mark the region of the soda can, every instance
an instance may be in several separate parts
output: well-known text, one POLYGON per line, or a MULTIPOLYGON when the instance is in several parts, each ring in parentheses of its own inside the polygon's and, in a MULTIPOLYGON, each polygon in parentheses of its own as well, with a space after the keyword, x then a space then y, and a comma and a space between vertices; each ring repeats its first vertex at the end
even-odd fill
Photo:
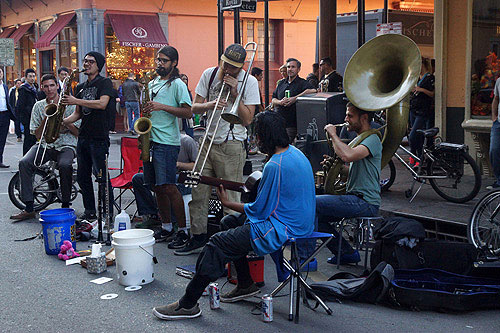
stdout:
POLYGON ((213 282, 215 283, 209 283, 209 295, 210 307, 212 310, 221 308, 220 307, 220 295, 218 283, 213 282))
POLYGON ((269 294, 264 294, 262 298, 262 307, 261 305, 262 311, 262 318, 263 322, 272 322, 273 320, 273 311, 272 296, 269 294))
POLYGON ((290 98, 290 90, 285 90, 285 96, 286 98, 290 98))

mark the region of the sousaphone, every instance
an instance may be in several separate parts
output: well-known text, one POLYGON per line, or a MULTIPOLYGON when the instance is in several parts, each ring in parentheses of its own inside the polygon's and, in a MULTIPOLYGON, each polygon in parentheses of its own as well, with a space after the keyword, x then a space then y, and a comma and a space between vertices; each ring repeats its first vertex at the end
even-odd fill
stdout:
MULTIPOLYGON (((409 111, 409 94, 416 84, 418 80, 421 68, 421 55, 417 45, 409 38, 403 35, 389 34, 373 38, 356 51, 349 61, 345 71, 343 84, 346 95, 350 102, 360 109, 367 111, 377 111, 386 110, 386 126, 382 143, 383 147, 381 168, 385 167, 396 151, 406 133, 409 111)), ((338 180, 341 167, 338 165, 344 163, 338 158, 327 172, 325 179, 325 194, 340 194, 345 190, 345 186, 341 186, 338 180)))

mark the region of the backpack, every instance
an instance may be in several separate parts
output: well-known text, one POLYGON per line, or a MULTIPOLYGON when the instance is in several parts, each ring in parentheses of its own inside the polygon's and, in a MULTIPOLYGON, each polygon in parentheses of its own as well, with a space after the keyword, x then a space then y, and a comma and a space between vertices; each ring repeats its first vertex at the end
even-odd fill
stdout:
POLYGON ((478 253, 477 249, 471 244, 467 243, 446 241, 433 239, 425 239, 412 248, 406 246, 402 246, 383 240, 376 241, 371 253, 370 260, 370 267, 375 267, 380 262, 387 262, 396 269, 413 269, 428 268, 441 269, 448 272, 466 275, 470 273, 474 266, 478 253))
POLYGON ((362 277, 346 272, 337 273, 328 279, 328 281, 319 282, 310 284, 313 291, 321 298, 328 300, 351 300, 356 302, 373 303, 378 303, 385 299, 390 285, 390 281, 394 278, 394 270, 392 266, 382 261, 367 277, 362 277))

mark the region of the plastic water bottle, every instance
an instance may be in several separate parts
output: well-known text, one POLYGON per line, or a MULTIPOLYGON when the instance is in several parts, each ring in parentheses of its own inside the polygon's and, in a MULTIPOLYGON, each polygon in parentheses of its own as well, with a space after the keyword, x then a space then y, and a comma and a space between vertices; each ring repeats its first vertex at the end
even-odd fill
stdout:
POLYGON ((116 217, 115 215, 114 226, 115 232, 126 230, 131 228, 131 224, 129 215, 124 211, 126 210, 122 210, 116 217))

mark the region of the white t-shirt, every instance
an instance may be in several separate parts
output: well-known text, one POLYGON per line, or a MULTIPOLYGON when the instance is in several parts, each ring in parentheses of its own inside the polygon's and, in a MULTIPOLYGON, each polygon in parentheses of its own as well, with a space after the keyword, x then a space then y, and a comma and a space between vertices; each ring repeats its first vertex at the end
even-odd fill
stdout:
MULTIPOLYGON (((495 96, 500 97, 500 78, 498 78, 495 85, 494 92, 495 96)), ((498 107, 497 119, 500 123, 500 104, 499 102, 498 107)))
MULTIPOLYGON (((243 141, 247 138, 246 129, 243 125, 235 124, 231 134, 230 132, 230 124, 222 119, 221 120, 219 126, 214 138, 214 143, 223 143, 228 137, 228 140, 233 140, 233 134, 235 140, 243 141)), ((242 101, 244 105, 260 105, 260 97, 257 79, 251 75, 249 75, 244 93, 243 92, 242 101)), ((211 67, 204 71, 195 90, 196 94, 206 98, 208 91, 208 85, 213 71, 215 67, 211 67)), ((216 100, 222 86, 222 81, 218 80, 219 73, 217 73, 210 87, 209 97, 208 101, 216 100)), ((212 134, 215 128, 216 122, 222 111, 217 110, 212 125, 209 130, 209 138, 213 136, 212 134)), ((240 91, 245 72, 244 70, 241 70, 238 75, 238 91, 240 91)), ((231 110, 235 97, 230 97, 226 110, 231 110)), ((208 120, 210 118, 212 111, 211 109, 208 113, 208 120)), ((217 71, 221 71, 220 67, 217 71)))

